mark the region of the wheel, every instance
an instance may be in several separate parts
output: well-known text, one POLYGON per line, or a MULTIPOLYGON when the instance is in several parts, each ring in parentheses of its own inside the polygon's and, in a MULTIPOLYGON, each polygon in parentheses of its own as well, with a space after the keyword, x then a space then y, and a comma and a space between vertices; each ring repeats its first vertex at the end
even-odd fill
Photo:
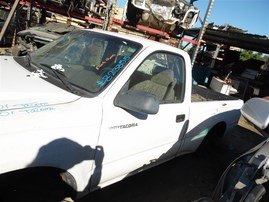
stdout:
POLYGON ((0 200, 2 202, 16 202, 20 201, 35 202, 59 202, 69 197, 71 198, 75 198, 75 191, 71 187, 64 183, 59 173, 52 170, 40 170, 30 169, 26 171, 18 171, 15 173, 11 173, 5 174, 0 176, 0 183, 1 181, 0 187, 1 191, 0 200))
POLYGON ((247 196, 245 200, 245 202, 259 202, 262 198, 266 192, 266 190, 263 185, 259 184, 255 186, 250 192, 247 196))
POLYGON ((131 4, 131 1, 128 1, 128 5, 126 15, 127 18, 130 23, 130 24, 134 25, 138 24, 139 21, 142 15, 142 12, 136 8, 131 4))
POLYGON ((220 123, 211 128, 210 130, 206 136, 204 138, 202 142, 199 146, 195 152, 196 155, 201 156, 202 156, 207 153, 207 151, 211 149, 216 145, 218 145, 218 139, 220 139, 224 135, 226 128, 225 124, 224 123, 220 123))

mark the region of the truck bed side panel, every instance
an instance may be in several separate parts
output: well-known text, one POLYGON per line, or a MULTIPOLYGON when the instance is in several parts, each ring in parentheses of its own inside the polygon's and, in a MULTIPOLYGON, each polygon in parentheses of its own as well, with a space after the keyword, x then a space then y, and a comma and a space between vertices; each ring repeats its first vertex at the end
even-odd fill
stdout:
POLYGON ((197 88, 194 88, 193 92, 196 92, 196 96, 198 95, 201 97, 202 101, 195 100, 195 101, 191 103, 190 108, 189 127, 187 133, 185 134, 183 148, 182 146, 179 153, 189 153, 195 151, 208 133, 216 124, 221 123, 225 124, 226 129, 223 133, 236 126, 240 117, 240 109, 243 105, 243 101, 229 96, 214 92, 210 90, 204 89, 197 91, 197 88))

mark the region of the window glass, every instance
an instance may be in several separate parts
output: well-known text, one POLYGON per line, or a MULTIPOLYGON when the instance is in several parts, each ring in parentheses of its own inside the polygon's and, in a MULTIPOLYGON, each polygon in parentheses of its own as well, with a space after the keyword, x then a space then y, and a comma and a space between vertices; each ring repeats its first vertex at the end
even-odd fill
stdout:
POLYGON ((184 94, 185 72, 184 73, 185 65, 184 60, 181 56, 174 54, 166 52, 157 52, 152 54, 143 61, 135 72, 134 72, 129 81, 129 90, 143 90, 147 92, 151 93, 155 95, 160 99, 160 103, 179 102, 183 101, 184 94))

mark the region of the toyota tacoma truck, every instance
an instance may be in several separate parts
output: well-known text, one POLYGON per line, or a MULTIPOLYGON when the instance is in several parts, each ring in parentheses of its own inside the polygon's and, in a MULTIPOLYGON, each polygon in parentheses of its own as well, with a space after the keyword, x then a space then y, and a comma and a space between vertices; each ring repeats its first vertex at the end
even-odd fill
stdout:
POLYGON ((242 100, 225 95, 197 86, 192 86, 191 63, 189 55, 184 51, 168 45, 129 35, 98 30, 81 29, 73 31, 51 42, 26 56, 0 56, 0 63, 0 160, 0 179, 1 197, 7 197, 22 200, 22 197, 41 197, 43 193, 47 197, 56 193, 68 194, 75 193, 71 197, 80 197, 92 191, 106 186, 183 154, 196 152, 207 138, 218 138, 231 128, 237 125, 240 115, 240 109, 243 104, 242 100))

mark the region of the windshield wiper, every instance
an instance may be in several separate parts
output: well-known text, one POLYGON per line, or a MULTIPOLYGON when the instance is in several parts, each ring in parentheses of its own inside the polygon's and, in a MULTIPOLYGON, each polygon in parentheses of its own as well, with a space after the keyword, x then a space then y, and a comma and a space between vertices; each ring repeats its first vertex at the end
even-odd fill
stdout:
POLYGON ((62 67, 58 66, 59 67, 52 66, 48 64, 42 63, 39 64, 50 69, 54 74, 62 83, 69 91, 75 94, 78 94, 78 91, 76 91, 69 81, 66 78, 64 74, 63 75, 64 69, 62 67))
POLYGON ((15 56, 13 57, 16 62, 17 62, 25 68, 29 69, 31 71, 38 69, 36 68, 37 67, 32 65, 32 61, 30 55, 26 54, 28 55, 20 56, 15 56))

